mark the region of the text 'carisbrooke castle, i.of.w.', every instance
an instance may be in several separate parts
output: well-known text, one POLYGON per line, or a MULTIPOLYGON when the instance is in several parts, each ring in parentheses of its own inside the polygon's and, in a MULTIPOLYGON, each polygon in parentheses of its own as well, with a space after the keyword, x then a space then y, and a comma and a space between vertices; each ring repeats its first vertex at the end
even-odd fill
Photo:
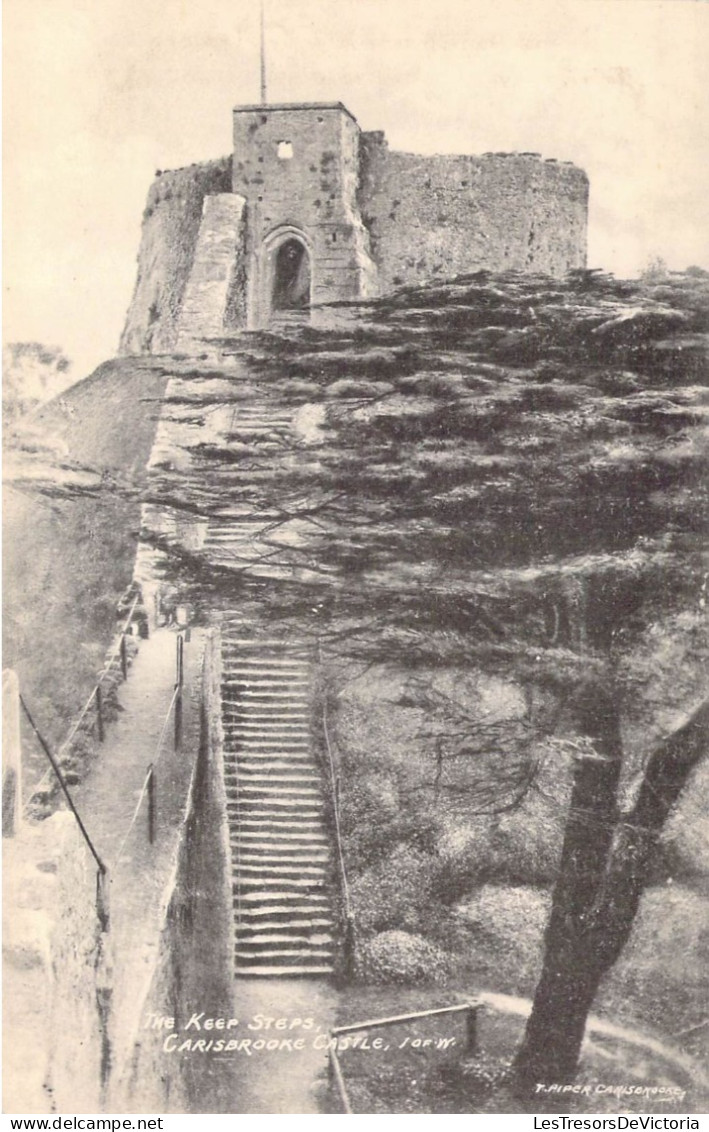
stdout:
POLYGON ((328 304, 374 298, 406 285, 478 270, 530 272, 558 276, 585 266, 589 179, 579 167, 532 153, 421 156, 390 150, 383 133, 362 131, 352 114, 339 102, 246 105, 234 109, 234 156, 159 174, 148 195, 139 260, 138 278, 120 346, 124 353, 191 351, 198 342, 268 325, 274 314, 315 310, 328 304))

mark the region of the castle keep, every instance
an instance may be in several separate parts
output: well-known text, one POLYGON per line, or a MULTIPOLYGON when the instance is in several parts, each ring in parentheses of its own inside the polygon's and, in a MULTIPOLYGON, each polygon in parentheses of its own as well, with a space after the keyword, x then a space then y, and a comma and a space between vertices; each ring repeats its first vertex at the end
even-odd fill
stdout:
POLYGON ((159 174, 149 193, 144 220, 137 282, 121 342, 122 353, 191 351, 207 339, 266 326, 278 314, 316 311, 326 304, 377 297, 400 286, 482 269, 544 273, 556 276, 585 266, 588 190, 586 173, 573 165, 531 153, 421 156, 390 150, 382 132, 362 132, 352 114, 339 102, 329 103, 247 105, 234 109, 234 157, 159 174))

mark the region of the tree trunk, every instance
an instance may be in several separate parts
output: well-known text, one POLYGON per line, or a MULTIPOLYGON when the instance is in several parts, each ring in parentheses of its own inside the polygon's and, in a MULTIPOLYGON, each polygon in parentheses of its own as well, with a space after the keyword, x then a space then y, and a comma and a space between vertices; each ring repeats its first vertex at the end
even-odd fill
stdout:
POLYGON ((622 816, 615 815, 615 799, 622 756, 617 713, 611 699, 595 691, 580 710, 584 731, 594 739, 596 752, 576 760, 571 805, 546 937, 544 963, 524 1037, 513 1066, 521 1092, 534 1092, 535 1084, 569 1083, 576 1073, 588 1013, 601 978, 615 962, 630 934, 652 858, 655 841, 690 772, 705 754, 709 743, 709 703, 703 705, 682 728, 670 735, 650 757, 633 812, 622 816))
POLYGON ((576 757, 572 795, 557 881, 553 893, 551 914, 546 933, 544 966, 522 1043, 514 1064, 516 1076, 524 1091, 533 1090, 536 1083, 564 1083, 572 1079, 578 1062, 586 1018, 602 972, 587 945, 594 903, 606 864, 616 822, 616 796, 622 756, 618 711, 614 701, 596 686, 587 691, 579 708, 584 732, 594 740, 595 750, 576 757))

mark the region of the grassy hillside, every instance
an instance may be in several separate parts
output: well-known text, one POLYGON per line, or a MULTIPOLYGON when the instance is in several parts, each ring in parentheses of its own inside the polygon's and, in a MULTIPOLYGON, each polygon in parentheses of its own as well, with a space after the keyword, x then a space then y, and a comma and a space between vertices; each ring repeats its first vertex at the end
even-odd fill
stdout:
MULTIPOLYGON (((4 563, 3 665, 18 670, 22 689, 39 725, 54 745, 60 741, 94 683, 116 624, 116 602, 131 579, 139 529, 140 493, 166 379, 160 366, 136 358, 109 362, 38 412, 6 446, 4 517, 4 563)), ((26 736, 31 772, 45 770, 44 758, 26 736)))

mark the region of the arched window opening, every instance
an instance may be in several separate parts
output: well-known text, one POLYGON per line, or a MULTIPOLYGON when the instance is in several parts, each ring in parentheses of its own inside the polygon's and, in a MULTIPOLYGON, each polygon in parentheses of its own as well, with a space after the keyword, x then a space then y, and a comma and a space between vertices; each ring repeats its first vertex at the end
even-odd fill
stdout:
POLYGON ((310 261, 308 251, 299 240, 292 238, 284 242, 276 252, 275 263, 272 306, 274 310, 282 310, 303 309, 309 307, 311 283, 310 261))

